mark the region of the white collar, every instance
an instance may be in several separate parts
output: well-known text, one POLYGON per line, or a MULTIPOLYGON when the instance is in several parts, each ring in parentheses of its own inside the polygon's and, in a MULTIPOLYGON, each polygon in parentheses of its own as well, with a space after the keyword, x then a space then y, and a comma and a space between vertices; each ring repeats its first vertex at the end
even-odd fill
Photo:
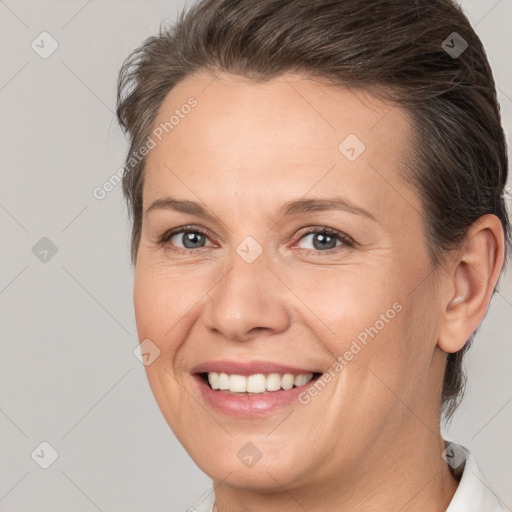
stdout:
POLYGON ((505 510, 490 485, 484 477, 479 468, 474 457, 468 450, 458 443, 445 440, 445 450, 442 455, 444 460, 448 463, 453 474, 457 477, 461 475, 458 487, 446 512, 504 512, 505 510))
MULTIPOLYGON (((449 464, 452 474, 461 480, 446 512, 506 512, 489 484, 480 471, 472 454, 460 444, 445 439, 445 450, 442 456, 445 461, 449 464)), ((213 489, 208 489, 193 507, 189 507, 186 511, 203 512, 213 512, 215 498, 213 489)))

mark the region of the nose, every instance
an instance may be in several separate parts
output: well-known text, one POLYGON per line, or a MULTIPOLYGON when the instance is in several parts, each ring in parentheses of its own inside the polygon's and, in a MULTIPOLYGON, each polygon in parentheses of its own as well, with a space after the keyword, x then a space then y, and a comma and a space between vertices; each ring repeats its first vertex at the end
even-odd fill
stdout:
POLYGON ((288 307, 292 302, 288 296, 288 288, 275 276, 279 273, 268 266, 268 260, 263 252, 254 262, 248 263, 235 252, 231 264, 227 271, 212 290, 208 293, 209 299, 202 312, 203 324, 210 330, 221 334, 226 338, 233 341, 249 341, 257 337, 268 336, 284 331, 289 326, 291 315, 288 307))

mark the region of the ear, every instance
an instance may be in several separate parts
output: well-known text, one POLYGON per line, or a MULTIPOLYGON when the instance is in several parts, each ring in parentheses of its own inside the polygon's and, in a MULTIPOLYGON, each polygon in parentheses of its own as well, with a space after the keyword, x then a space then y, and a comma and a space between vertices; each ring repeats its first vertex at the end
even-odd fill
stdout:
POLYGON ((470 229, 466 240, 460 250, 456 251, 456 260, 450 264, 447 279, 446 292, 442 298, 443 316, 438 341, 439 348, 448 353, 453 353, 459 351, 478 327, 485 315, 504 263, 504 233, 500 220, 494 215, 488 214, 479 218, 470 229))

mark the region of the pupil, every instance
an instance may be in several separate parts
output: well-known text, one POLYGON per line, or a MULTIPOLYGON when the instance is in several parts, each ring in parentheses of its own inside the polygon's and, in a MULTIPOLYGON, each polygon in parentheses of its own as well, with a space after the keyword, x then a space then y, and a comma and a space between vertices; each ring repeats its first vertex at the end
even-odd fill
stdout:
POLYGON ((315 236, 313 240, 313 244, 316 249, 325 249, 327 244, 328 246, 330 242, 334 242, 334 246, 333 244, 332 247, 326 247, 329 248, 334 248, 335 246, 335 238, 327 234, 322 234, 320 233, 315 236), (320 244, 317 244, 317 240, 320 241, 320 244))
POLYGON ((204 235, 200 233, 192 232, 188 232, 190 233, 185 234, 184 246, 187 248, 194 248, 198 246, 200 247, 201 242, 204 235), (186 243, 191 242, 193 246, 190 246, 186 243), (194 244, 199 244, 197 245, 194 244))

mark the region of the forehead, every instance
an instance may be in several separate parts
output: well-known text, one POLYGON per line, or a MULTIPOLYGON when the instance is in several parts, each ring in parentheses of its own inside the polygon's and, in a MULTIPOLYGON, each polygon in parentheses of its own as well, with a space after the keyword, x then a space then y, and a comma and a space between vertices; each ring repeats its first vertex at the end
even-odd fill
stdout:
POLYGON ((202 72, 184 80, 168 93, 157 115, 153 131, 156 147, 148 154, 143 199, 145 205, 164 193, 179 190, 191 199, 194 192, 210 194, 210 198, 218 203, 233 194, 246 199, 258 195, 267 203, 305 194, 313 188, 319 193, 332 192, 333 187, 340 188, 356 201, 371 202, 384 207, 394 200, 404 201, 394 196, 408 194, 410 201, 417 202, 415 195, 406 187, 398 173, 409 150, 411 125, 407 112, 396 106, 385 103, 366 91, 343 88, 290 73, 265 81, 255 82, 239 76, 223 73, 216 77, 202 72))
MULTIPOLYGON (((167 95, 159 110, 154 127, 165 126, 173 113, 179 114, 182 109, 190 112, 174 120, 179 122, 163 132, 164 144, 180 144, 183 148, 189 140, 190 131, 194 131, 194 143, 197 152, 211 147, 206 142, 228 136, 224 144, 243 139, 247 148, 256 149, 259 144, 265 142, 269 146, 282 145, 286 138, 285 150, 290 147, 312 147, 336 150, 341 139, 351 132, 372 145, 381 138, 386 143, 405 133, 403 129, 408 127, 408 117, 406 111, 394 105, 384 102, 365 90, 340 87, 320 79, 305 78, 299 75, 288 73, 269 80, 256 82, 240 76, 225 73, 215 76, 200 72, 178 83, 167 95), (191 98, 197 99, 197 106, 189 110, 187 104, 191 98)), ((225 151, 225 160, 230 156, 225 151)))

